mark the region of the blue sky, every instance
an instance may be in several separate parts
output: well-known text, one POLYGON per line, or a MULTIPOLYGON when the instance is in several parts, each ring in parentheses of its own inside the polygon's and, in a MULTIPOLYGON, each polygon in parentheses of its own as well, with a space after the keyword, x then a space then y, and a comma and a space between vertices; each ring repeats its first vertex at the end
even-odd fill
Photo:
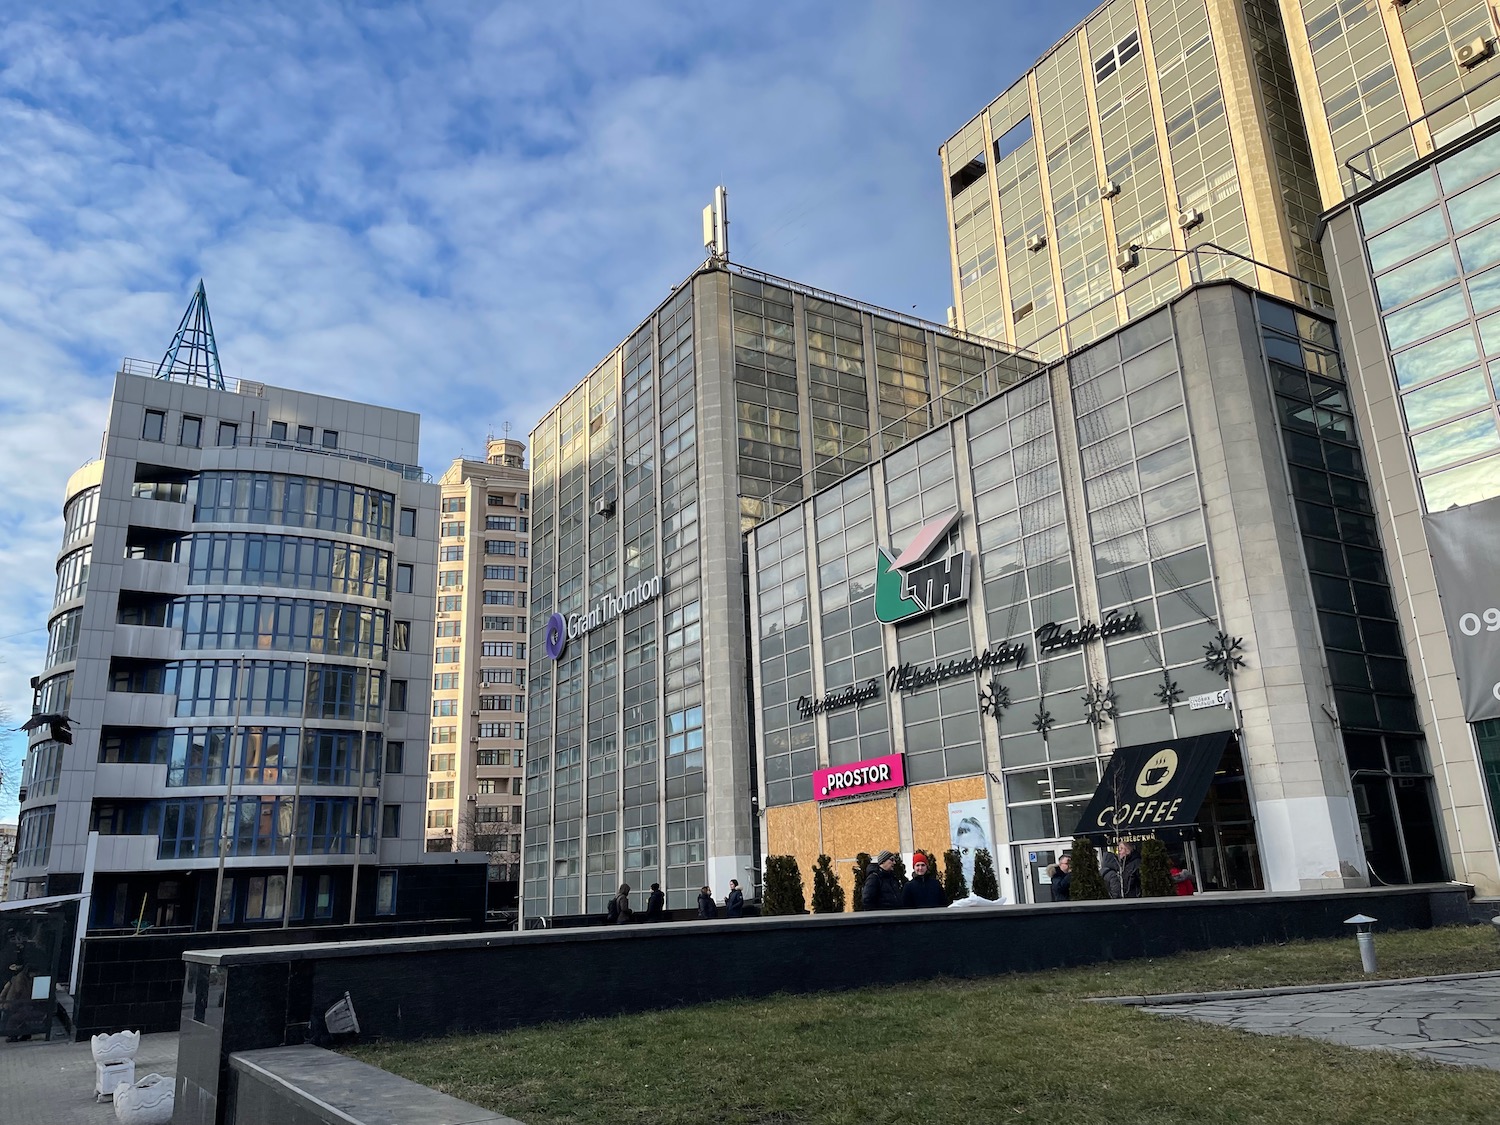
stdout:
MULTIPOLYGON (((199 275, 205 278, 226 375, 421 411, 423 465, 436 472, 508 423, 521 435, 701 261, 699 213, 720 181, 730 188, 731 257, 760 269, 940 321, 951 297, 938 147, 1089 11, 1089 3, 703 3, 638 0, 628 5, 442 1, 438 3, 9 3, 0 34, 0 399, 7 440, 0 447, 0 572, 0 700, 16 725, 30 712, 29 677, 41 669, 66 477, 97 452, 113 375, 122 356, 159 359, 199 275)), ((22 738, 5 741, 6 781, 0 816, 12 818, 22 738)))

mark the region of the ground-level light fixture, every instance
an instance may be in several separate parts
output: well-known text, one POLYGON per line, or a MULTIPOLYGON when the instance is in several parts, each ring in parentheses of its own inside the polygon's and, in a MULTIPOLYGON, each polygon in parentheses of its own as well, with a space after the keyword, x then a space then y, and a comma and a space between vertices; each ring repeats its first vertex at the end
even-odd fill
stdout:
POLYGON ((1356 927, 1355 933, 1361 958, 1363 973, 1374 974, 1377 970, 1377 963, 1374 945, 1374 937, 1371 927, 1378 919, 1362 914, 1358 914, 1345 920, 1343 924, 1356 927))

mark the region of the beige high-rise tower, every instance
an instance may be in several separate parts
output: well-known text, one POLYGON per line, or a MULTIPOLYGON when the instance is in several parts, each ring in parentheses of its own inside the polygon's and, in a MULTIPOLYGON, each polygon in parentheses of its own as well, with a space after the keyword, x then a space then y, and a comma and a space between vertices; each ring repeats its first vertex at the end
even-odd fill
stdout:
POLYGON ((441 477, 432 718, 428 763, 427 849, 484 851, 491 855, 491 881, 515 885, 519 860, 526 705, 529 484, 524 442, 491 438, 484 462, 458 458, 441 477))
POLYGON ((1115 0, 1100 7, 940 148, 947 200, 957 327, 1054 357, 1066 353, 1163 304, 1196 281, 1228 276, 1304 304, 1329 305, 1326 276, 1316 241, 1319 199, 1280 18, 1273 0, 1115 0))

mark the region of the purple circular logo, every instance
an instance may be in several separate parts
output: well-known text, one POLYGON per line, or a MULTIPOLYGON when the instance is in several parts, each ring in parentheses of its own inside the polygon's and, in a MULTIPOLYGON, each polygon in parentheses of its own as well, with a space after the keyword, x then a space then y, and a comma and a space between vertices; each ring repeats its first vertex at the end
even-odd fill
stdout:
POLYGON ((567 639, 567 633, 566 622, 560 613, 554 612, 550 617, 546 626, 544 647, 548 657, 555 661, 559 659, 565 650, 567 639))

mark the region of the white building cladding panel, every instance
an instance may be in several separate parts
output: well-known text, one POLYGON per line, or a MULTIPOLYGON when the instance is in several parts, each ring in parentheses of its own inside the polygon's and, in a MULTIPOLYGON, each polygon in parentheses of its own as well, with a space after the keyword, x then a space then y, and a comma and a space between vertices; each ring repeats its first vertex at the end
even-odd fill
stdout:
MULTIPOLYGON (((752 618, 758 622, 756 692, 762 801, 771 808, 809 801, 812 770, 901 751, 910 785, 989 773, 1003 791, 996 835, 1033 846, 1070 837, 1114 747, 1239 728, 1249 785, 1215 787, 1216 824, 1235 839, 1205 863, 1216 885, 1256 886, 1262 870, 1278 890, 1366 878, 1343 747, 1334 726, 1293 736, 1289 723, 1310 727, 1318 698, 1343 707, 1360 737, 1412 745, 1413 734, 1394 693, 1391 707, 1343 686, 1342 656, 1318 642, 1319 609, 1309 584, 1333 591, 1328 578, 1301 567, 1298 523, 1309 538, 1359 532, 1358 489, 1336 405, 1338 368, 1327 325, 1229 285, 1204 286, 969 412, 752 532, 752 618), (962 512, 944 549, 973 551, 975 568, 968 601, 882 629, 880 641, 827 643, 874 622, 860 610, 878 580, 869 576, 878 544, 898 553, 933 516, 962 512), (1299 428, 1309 392, 1331 411, 1315 444, 1328 485, 1327 512, 1301 504, 1311 452, 1299 428), (1025 655, 935 683, 891 675, 906 665, 919 671, 1018 644, 1025 655), (1297 355, 1302 391, 1277 368, 1287 394, 1273 395, 1259 335, 1272 355, 1297 355), (1190 706, 1189 700, 1229 686, 1231 707, 1190 706), (998 719, 980 716, 980 689, 1002 699, 998 719), (1296 701, 1275 685, 1291 673, 1309 686, 1296 701), (1222 676, 1224 648, 1245 661, 1222 676), (880 692, 848 691, 879 677, 880 692), (1256 572, 1268 545, 1278 560, 1256 572), (1234 442, 1233 458, 1212 446, 1234 442)), ((1391 822, 1359 814, 1361 826, 1400 851, 1391 822)), ((1404 780, 1429 793, 1419 756, 1408 761, 1404 780)), ((1413 810, 1408 835, 1426 830, 1413 810)), ((1379 786, 1396 776, 1382 764, 1379 786)))

